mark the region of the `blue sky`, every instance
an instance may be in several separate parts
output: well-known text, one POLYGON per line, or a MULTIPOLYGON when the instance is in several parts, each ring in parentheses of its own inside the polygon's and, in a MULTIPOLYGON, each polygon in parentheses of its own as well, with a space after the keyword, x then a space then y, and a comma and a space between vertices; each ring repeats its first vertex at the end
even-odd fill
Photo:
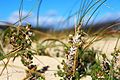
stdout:
MULTIPOLYGON (((47 24, 45 25, 52 24, 64 21, 70 14, 71 9, 72 10, 72 14, 73 13, 78 10, 80 4, 80 0, 43 0, 40 10, 40 17, 41 21, 40 23, 41 25, 45 23, 47 24)), ((18 12, 20 3, 21 0, 1 0, 0 3, 0 21, 16 22, 15 21, 18 16, 18 12)), ((107 2, 99 9, 99 13, 97 19, 98 20, 106 20, 105 17, 107 18, 112 17, 110 18, 115 18, 120 17, 120 0, 107 0, 107 2)), ((33 22, 34 25, 35 23, 35 21, 37 9, 37 5, 36 1, 38 0, 24 0, 23 13, 23 15, 25 15, 33 8, 34 8, 31 13, 31 15, 27 20, 26 18, 26 22, 29 21, 29 22, 33 22)))

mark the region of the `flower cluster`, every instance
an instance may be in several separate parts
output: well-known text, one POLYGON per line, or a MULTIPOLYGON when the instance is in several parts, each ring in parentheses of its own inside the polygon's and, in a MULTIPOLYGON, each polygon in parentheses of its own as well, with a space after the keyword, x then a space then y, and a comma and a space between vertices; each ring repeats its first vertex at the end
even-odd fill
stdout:
POLYGON ((4 42, 6 42, 11 45, 12 45, 12 49, 11 54, 12 52, 16 54, 13 54, 13 56, 14 57, 13 60, 15 60, 15 58, 19 56, 21 57, 21 61, 24 66, 27 67, 26 73, 26 77, 22 80, 36 80, 40 78, 44 79, 44 77, 40 74, 43 73, 50 67, 48 66, 46 66, 41 69, 38 70, 37 67, 37 65, 33 64, 33 57, 34 53, 31 48, 33 34, 31 30, 31 25, 27 24, 29 25, 24 26, 24 27, 20 25, 20 26, 13 27, 9 27, 7 30, 7 32, 3 35, 5 35, 4 40, 4 42))
POLYGON ((75 72, 77 69, 78 61, 77 63, 78 55, 78 50, 80 46, 81 48, 84 43, 84 37, 85 35, 81 29, 81 31, 79 30, 77 31, 76 31, 75 35, 69 35, 69 41, 70 47, 67 52, 67 59, 66 63, 67 69, 65 69, 66 73, 68 73, 66 76, 66 77, 68 80, 72 79, 75 74, 75 72))
POLYGON ((20 47, 21 45, 22 49, 25 49, 31 46, 31 42, 32 42, 30 37, 32 36, 32 33, 30 29, 31 27, 31 25, 27 25, 26 27, 20 27, 22 26, 15 27, 11 27, 7 30, 9 31, 6 36, 6 38, 7 36, 9 40, 10 38, 9 42, 13 47, 14 48, 20 47))

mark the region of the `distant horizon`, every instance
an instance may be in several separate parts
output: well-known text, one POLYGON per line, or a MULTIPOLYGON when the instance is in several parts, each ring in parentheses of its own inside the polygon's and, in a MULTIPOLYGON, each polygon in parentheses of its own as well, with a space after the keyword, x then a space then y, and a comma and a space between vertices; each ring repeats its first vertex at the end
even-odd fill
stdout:
MULTIPOLYGON (((119 21, 114 21, 114 20, 113 21, 111 20, 111 21, 99 22, 100 23, 90 24, 86 26, 83 25, 83 28, 86 28, 86 29, 91 26, 94 27, 95 30, 98 30, 99 28, 103 28, 104 27, 104 28, 114 24, 118 24, 116 27, 118 26, 120 26, 120 24, 117 23, 120 23, 120 20, 119 21), (87 28, 86 27, 87 27, 87 28)), ((33 29, 41 30, 41 31, 49 31, 50 30, 51 31, 52 30, 53 31, 69 30, 70 29, 71 30, 71 29, 74 29, 74 25, 68 27, 65 27, 65 28, 56 28, 52 26, 41 26, 39 25, 39 26, 34 26, 33 24, 32 27, 33 29)), ((3 29, 3 30, 7 28, 8 25, 5 24, 2 24, 0 23, 0 29, 3 29)), ((26 23, 22 25, 25 26, 27 25, 26 23)), ((118 28, 120 30, 120 28, 118 28)), ((117 28, 114 28, 117 29, 117 28)), ((115 27, 115 26, 114 26, 115 27)))

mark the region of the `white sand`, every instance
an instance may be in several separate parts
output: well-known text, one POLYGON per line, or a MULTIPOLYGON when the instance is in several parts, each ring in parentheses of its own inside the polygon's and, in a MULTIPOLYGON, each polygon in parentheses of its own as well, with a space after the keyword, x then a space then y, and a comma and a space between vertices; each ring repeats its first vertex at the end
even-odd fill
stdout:
MULTIPOLYGON (((50 66, 48 70, 45 74, 46 80, 59 80, 59 78, 57 78, 54 76, 54 72, 55 73, 57 69, 57 65, 60 65, 61 60, 64 60, 61 58, 55 58, 44 56, 34 56, 37 57, 33 59, 34 63, 38 65, 40 69, 41 68, 44 66, 50 65, 48 66, 50 66)), ((25 71, 24 70, 26 69, 22 64, 20 61, 20 58, 17 58, 13 63, 12 59, 9 63, 9 67, 8 65, 7 70, 5 69, 2 75, 1 77, 0 75, 0 80, 7 80, 8 77, 9 79, 10 80, 22 80, 25 76, 25 71), (7 72, 8 69, 8 74, 7 72)), ((0 73, 3 68, 3 65, 0 65, 0 73)), ((4 60, 5 62, 7 61, 5 60, 4 60)), ((0 62, 1 64, 3 63, 1 62, 0 62)))
MULTIPOLYGON (((24 70, 26 69, 22 64, 20 60, 20 58, 17 58, 14 62, 10 61, 9 66, 8 65, 7 70, 5 69, 2 75, 1 77, 0 75, 0 80, 22 80, 25 76, 25 72, 24 70), (8 74, 7 72, 8 69, 8 74), (8 78, 10 79, 7 79, 8 78)), ((61 65, 60 62, 64 59, 62 58, 55 58, 44 56, 36 56, 36 58, 34 58, 34 63, 37 64, 41 69, 44 65, 45 66, 49 65, 50 66, 49 70, 45 73, 45 76, 46 80, 59 80, 58 76, 57 79, 54 75, 54 73, 55 73, 57 69, 57 65, 61 65)), ((116 42, 116 39, 110 38, 111 39, 102 40, 93 44, 93 47, 98 50, 100 50, 104 53, 107 53, 107 56, 111 59, 110 53, 114 51, 114 47, 116 42)), ((0 63, 0 73, 3 67, 2 62, 2 61, 0 63)), ((90 76, 85 77, 87 78, 80 79, 83 80, 90 80, 90 76)), ((120 48, 120 45, 116 46, 119 48, 120 48)), ((118 63, 120 66, 120 59, 118 63)))

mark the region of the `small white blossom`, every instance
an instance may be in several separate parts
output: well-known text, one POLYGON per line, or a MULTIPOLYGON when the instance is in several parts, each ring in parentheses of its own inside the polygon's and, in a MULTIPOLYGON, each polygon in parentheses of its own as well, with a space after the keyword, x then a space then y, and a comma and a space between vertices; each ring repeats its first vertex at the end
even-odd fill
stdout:
POLYGON ((27 40, 27 44, 30 44, 31 43, 30 40, 27 40))
POLYGON ((28 34, 30 36, 32 36, 33 33, 29 31, 28 34))
POLYGON ((70 38, 74 36, 70 34, 69 36, 70 38))
POLYGON ((76 34, 73 38, 73 43, 78 43, 82 40, 80 40, 80 35, 76 34))
POLYGON ((78 47, 73 47, 75 46, 71 47, 69 51, 69 55, 74 55, 77 48, 78 47))
POLYGON ((30 38, 29 37, 27 34, 25 38, 26 40, 30 38))

